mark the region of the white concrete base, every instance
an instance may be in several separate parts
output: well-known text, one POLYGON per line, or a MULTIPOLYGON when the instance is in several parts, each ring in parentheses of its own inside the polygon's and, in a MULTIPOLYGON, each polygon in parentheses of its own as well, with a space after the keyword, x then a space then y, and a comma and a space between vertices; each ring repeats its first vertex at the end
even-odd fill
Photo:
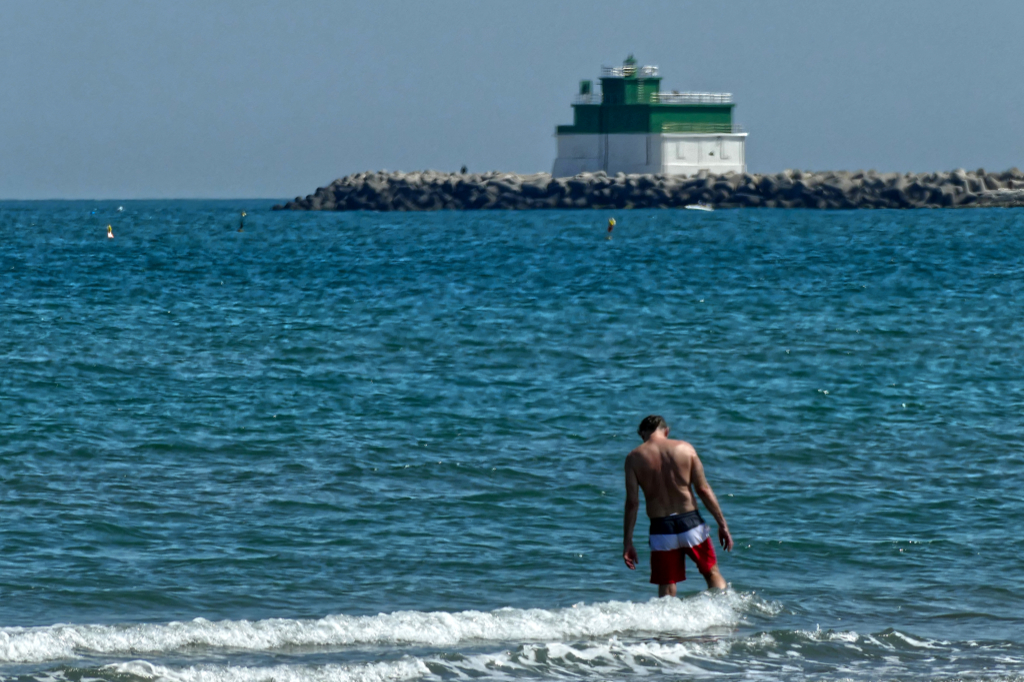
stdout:
POLYGON ((578 134, 556 135, 558 152, 551 175, 558 177, 572 176, 584 172, 604 171, 608 173, 686 175, 695 175, 704 170, 716 175, 730 172, 745 173, 745 142, 747 133, 713 134, 677 133, 637 134, 578 134))

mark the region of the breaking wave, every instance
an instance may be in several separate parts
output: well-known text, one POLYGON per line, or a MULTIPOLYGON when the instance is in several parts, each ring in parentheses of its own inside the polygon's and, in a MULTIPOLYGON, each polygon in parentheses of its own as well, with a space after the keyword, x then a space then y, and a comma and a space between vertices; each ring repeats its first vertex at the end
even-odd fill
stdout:
POLYGON ((771 613, 777 607, 749 594, 730 592, 713 595, 703 594, 687 600, 655 599, 644 603, 610 602, 551 609, 527 609, 505 608, 492 611, 434 612, 405 611, 369 616, 330 615, 319 619, 283 619, 210 621, 200 618, 191 621, 156 624, 93 625, 63 624, 44 627, 0 627, 0 662, 35 662, 64 659, 88 654, 113 655, 166 654, 199 647, 258 652, 266 652, 296 647, 341 647, 379 645, 413 645, 452 648, 471 641, 522 642, 553 642, 607 637, 620 634, 695 635, 713 628, 735 626, 745 613, 757 610, 771 613))

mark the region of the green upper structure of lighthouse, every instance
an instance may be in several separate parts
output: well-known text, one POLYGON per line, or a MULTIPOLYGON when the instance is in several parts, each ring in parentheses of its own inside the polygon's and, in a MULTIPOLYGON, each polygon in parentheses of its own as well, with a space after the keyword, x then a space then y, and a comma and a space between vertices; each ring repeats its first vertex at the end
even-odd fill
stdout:
POLYGON ((557 176, 574 175, 581 172, 603 170, 607 172, 683 174, 694 174, 704 170, 717 173, 745 171, 744 151, 746 134, 733 125, 733 101, 730 93, 661 92, 661 79, 655 66, 638 66, 631 54, 620 67, 603 67, 600 96, 592 91, 592 80, 581 81, 579 93, 573 105, 574 123, 557 127, 558 153, 553 173, 557 176))

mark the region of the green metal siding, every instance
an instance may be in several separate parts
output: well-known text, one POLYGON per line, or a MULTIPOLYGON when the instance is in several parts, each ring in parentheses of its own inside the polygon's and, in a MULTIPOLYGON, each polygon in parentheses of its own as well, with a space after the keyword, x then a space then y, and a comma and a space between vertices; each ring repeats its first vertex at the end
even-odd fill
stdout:
POLYGON ((582 131, 593 132, 599 132, 601 128, 601 112, 602 106, 598 105, 574 105, 574 126, 578 128, 582 131))
POLYGON ((666 105, 654 105, 650 107, 650 132, 731 132, 733 104, 715 105, 666 105))
POLYGON ((584 105, 574 105, 574 126, 557 126, 557 134, 603 134, 681 132, 712 133, 732 132, 732 114, 733 104, 712 105, 634 104, 620 104, 584 105))
POLYGON ((602 96, 603 102, 610 105, 651 103, 655 101, 656 97, 660 90, 660 77, 637 78, 633 77, 625 78, 611 77, 601 78, 602 96))
POLYGON ((624 80, 619 78, 601 78, 602 100, 604 104, 621 104, 625 102, 625 87, 624 80))
POLYGON ((613 105, 601 107, 601 133, 644 133, 648 132, 650 118, 648 105, 613 105))

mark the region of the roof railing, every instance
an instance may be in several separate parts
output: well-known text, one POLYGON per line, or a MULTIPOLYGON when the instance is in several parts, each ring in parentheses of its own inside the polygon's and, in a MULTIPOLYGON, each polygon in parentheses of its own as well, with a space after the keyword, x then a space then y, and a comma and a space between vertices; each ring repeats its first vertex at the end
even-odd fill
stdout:
POLYGON ((602 66, 602 77, 630 77, 636 75, 640 77, 658 77, 658 66, 650 66, 650 65, 639 67, 628 65, 624 65, 619 67, 614 67, 602 66))
POLYGON ((661 133, 686 133, 709 134, 733 134, 744 133, 745 131, 742 125, 735 123, 697 122, 667 122, 662 124, 661 129, 661 133))
POLYGON ((654 95, 654 100, 659 103, 670 104, 725 104, 732 103, 732 93, 690 92, 673 92, 669 93, 659 92, 654 95))
MULTIPOLYGON (((652 97, 654 103, 667 104, 727 104, 732 103, 732 93, 713 93, 691 92, 684 93, 674 92, 672 93, 654 93, 652 97)), ((587 105, 602 104, 603 100, 600 93, 578 94, 573 103, 587 105)))
MULTIPOLYGON (((652 130, 651 133, 699 134, 712 135, 735 134, 743 134, 747 132, 743 125, 735 123, 687 122, 662 123, 660 130, 652 130)), ((576 132, 574 125, 558 125, 556 129, 556 135, 571 134, 576 132)))
POLYGON ((578 94, 572 104, 582 104, 586 105, 593 104, 602 104, 602 95, 599 93, 588 93, 586 94, 578 94))

